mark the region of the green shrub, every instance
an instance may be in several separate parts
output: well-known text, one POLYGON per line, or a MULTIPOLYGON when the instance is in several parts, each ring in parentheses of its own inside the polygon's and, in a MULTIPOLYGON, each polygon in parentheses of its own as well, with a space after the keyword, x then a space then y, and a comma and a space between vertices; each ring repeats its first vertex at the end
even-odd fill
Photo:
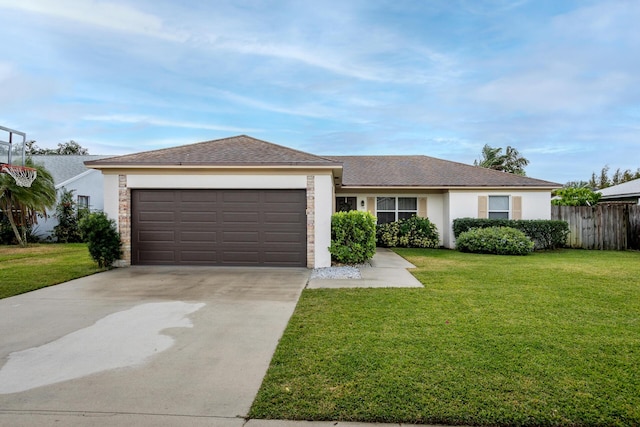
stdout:
POLYGON ((114 220, 108 218, 106 214, 102 212, 97 212, 86 215, 80 222, 80 228, 82 233, 88 244, 90 254, 101 268, 110 268, 122 255, 120 235, 117 230, 116 225, 114 220))
POLYGON ((435 248, 439 246, 439 235, 436 226, 426 218, 414 216, 410 218, 384 224, 377 225, 376 232, 377 244, 384 247, 403 247, 426 248, 435 248))
POLYGON ((554 195, 559 197, 559 199, 553 199, 551 202, 552 205, 563 206, 593 206, 598 203, 603 194, 595 192, 588 188, 582 188, 568 187, 555 190, 554 195))
POLYGON ((453 231, 456 238, 462 233, 470 230, 474 228, 501 227, 509 227, 517 229, 525 233, 535 244, 535 249, 546 250, 562 247, 566 244, 566 240, 569 233, 568 223, 566 221, 552 220, 520 220, 498 219, 466 218, 458 218, 453 220, 453 231))
POLYGON ((486 228, 477 228, 461 233, 456 240, 456 249, 462 252, 480 253, 504 255, 525 255, 533 251, 534 244, 526 234, 519 230, 508 227, 490 227, 486 228))
POLYGON ((338 212, 333 215, 331 221, 331 243, 329 250, 334 260, 340 263, 349 264, 363 263, 372 258, 375 253, 376 236, 375 219, 370 213, 352 210, 348 212, 338 212))

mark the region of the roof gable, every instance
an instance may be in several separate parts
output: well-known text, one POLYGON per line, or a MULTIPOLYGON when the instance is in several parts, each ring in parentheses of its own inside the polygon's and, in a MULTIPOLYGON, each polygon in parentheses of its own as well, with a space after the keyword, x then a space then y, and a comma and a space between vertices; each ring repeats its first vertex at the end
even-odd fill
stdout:
POLYGON ((54 180, 56 186, 61 183, 67 182, 72 179, 90 170, 85 165, 85 161, 97 160, 109 157, 102 155, 35 155, 31 157, 35 163, 43 165, 51 174, 54 180))
POLYGON ((340 166, 334 161, 304 152, 257 139, 244 135, 186 145, 120 156, 86 163, 90 166, 106 166, 110 165, 125 166, 235 166, 340 166))
POLYGON ((343 187, 493 187, 533 187, 556 188, 562 186, 556 183, 460 163, 421 155, 403 156, 327 156, 333 160, 343 162, 343 187))

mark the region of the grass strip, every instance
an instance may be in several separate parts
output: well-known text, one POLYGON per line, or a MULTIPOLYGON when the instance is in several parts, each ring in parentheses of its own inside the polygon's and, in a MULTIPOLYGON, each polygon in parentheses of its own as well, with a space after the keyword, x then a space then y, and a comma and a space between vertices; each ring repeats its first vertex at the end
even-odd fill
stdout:
POLYGON ((96 273, 102 271, 90 257, 86 244, 81 243, 73 244, 32 244, 27 247, 9 246, 0 246, 0 298, 5 298, 96 273))

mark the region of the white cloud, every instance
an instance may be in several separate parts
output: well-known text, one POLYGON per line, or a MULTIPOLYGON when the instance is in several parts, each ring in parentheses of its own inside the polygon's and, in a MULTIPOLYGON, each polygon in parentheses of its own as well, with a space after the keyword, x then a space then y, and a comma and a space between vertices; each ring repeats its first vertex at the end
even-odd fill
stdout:
POLYGON ((148 36, 174 41, 185 41, 186 35, 170 31, 163 25, 163 21, 157 16, 140 11, 131 6, 106 1, 90 0, 57 0, 53 2, 46 0, 0 0, 0 8, 15 9, 78 22, 82 24, 101 27, 109 30, 148 36))
POLYGON ((261 129, 252 129, 244 127, 241 128, 237 127, 214 124, 207 124, 185 121, 181 121, 169 120, 139 115, 89 115, 83 117, 82 120, 115 123, 120 123, 144 125, 149 125, 166 127, 209 130, 231 132, 259 132, 261 129))

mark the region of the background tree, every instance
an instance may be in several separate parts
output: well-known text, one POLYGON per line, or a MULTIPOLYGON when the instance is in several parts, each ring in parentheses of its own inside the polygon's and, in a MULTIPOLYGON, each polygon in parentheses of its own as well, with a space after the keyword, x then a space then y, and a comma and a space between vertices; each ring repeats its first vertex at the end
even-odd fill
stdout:
POLYGON ((630 169, 622 170, 618 167, 610 179, 609 174, 610 166, 605 165, 601 170, 599 175, 593 172, 589 181, 589 186, 593 189, 601 189, 633 180, 640 179, 640 167, 634 173, 630 169))
POLYGON ((53 228, 53 233, 59 243, 72 243, 81 242, 82 238, 79 226, 79 222, 80 212, 78 212, 76 203, 74 200, 74 194, 73 190, 67 190, 63 186, 56 209, 55 217, 57 218, 58 224, 53 228))
POLYGON ((598 203, 601 197, 600 193, 592 191, 590 188, 584 187, 567 187, 553 191, 554 196, 558 196, 560 198, 551 200, 552 205, 567 206, 592 206, 598 203))
POLYGON ((503 149, 499 147, 492 147, 485 143, 481 153, 482 158, 479 160, 474 160, 474 166, 477 166, 500 171, 511 173, 524 176, 526 175, 524 168, 529 164, 529 160, 521 156, 518 150, 510 146, 506 147, 504 154, 502 152, 503 149))
POLYGON ((47 217, 47 208, 52 208, 56 201, 56 192, 53 177, 42 165, 35 165, 32 160, 28 158, 25 164, 37 170, 37 177, 30 187, 22 187, 17 185, 12 177, 7 174, 0 174, 0 210, 8 220, 18 243, 22 246, 27 246, 27 230, 36 223, 38 214, 47 217))
POLYGON ((25 147, 26 153, 28 156, 37 155, 87 155, 89 154, 88 150, 75 141, 71 140, 65 143, 59 143, 57 148, 41 148, 36 145, 36 141, 32 140, 26 142, 25 147))

